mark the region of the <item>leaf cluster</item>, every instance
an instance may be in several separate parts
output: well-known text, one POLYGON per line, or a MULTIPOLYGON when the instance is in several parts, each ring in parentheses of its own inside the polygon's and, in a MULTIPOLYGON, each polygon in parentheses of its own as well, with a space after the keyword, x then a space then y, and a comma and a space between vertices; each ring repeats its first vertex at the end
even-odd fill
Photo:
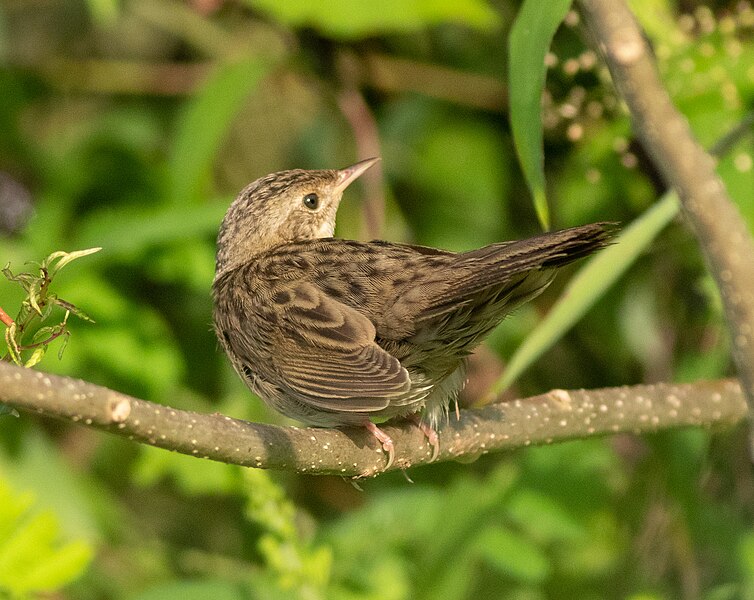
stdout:
POLYGON ((50 343, 61 337, 62 342, 58 351, 58 358, 61 359, 69 339, 68 319, 71 314, 85 321, 93 322, 89 316, 73 304, 61 298, 49 288, 60 270, 74 260, 98 252, 102 248, 91 248, 86 250, 71 252, 58 251, 51 254, 38 264, 38 273, 23 272, 14 275, 10 269, 10 263, 1 269, 7 280, 18 284, 24 291, 26 295, 15 319, 6 325, 5 336, 7 352, 3 360, 10 360, 17 364, 32 367, 42 360, 50 343), (55 307, 63 308, 64 312, 62 320, 54 325, 44 325, 51 317, 55 307))

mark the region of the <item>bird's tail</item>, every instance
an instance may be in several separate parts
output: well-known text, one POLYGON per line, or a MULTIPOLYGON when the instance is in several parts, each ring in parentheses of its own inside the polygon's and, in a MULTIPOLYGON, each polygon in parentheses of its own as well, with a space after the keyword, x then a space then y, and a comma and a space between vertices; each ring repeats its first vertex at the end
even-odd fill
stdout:
POLYGON ((490 321, 479 331, 487 331, 488 326, 494 326, 506 313, 542 292, 552 280, 556 269, 588 255, 610 244, 619 229, 615 223, 596 223, 542 234, 525 240, 498 243, 455 256, 454 263, 447 273, 445 290, 435 295, 433 305, 422 313, 422 320, 431 320, 453 312, 468 310, 482 305, 488 308, 480 317, 480 321, 490 321))
POLYGON ((614 223, 602 222, 549 232, 523 240, 496 244, 458 255, 458 267, 473 266, 466 282, 468 291, 472 293, 477 290, 503 283, 511 277, 532 270, 547 270, 563 266, 582 258, 610 244, 617 233, 619 227, 614 223))

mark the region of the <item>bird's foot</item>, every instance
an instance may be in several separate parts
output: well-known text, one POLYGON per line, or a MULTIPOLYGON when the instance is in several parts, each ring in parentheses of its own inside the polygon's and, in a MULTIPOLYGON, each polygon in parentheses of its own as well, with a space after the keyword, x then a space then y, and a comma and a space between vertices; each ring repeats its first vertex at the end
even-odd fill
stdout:
POLYGON ((388 461, 384 468, 385 471, 390 468, 394 462, 395 452, 395 447, 392 438, 373 423, 368 420, 363 423, 366 428, 381 444, 383 449, 388 454, 388 461))
POLYGON ((422 420, 419 414, 414 414, 409 416, 409 419, 415 423, 418 428, 425 436, 428 442, 432 447, 432 455, 430 461, 431 462, 435 461, 439 454, 439 437, 437 432, 429 424, 422 420))

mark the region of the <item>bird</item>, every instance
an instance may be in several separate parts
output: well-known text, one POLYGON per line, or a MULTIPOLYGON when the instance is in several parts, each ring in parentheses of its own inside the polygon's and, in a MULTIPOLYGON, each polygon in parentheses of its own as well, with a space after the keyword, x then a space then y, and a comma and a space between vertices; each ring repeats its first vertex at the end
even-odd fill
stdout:
POLYGON ((613 223, 597 223, 544 233, 521 241, 503 241, 465 252, 378 240, 365 242, 334 237, 337 210, 345 189, 380 159, 371 157, 343 169, 287 170, 264 176, 245 187, 230 205, 217 236, 216 271, 212 286, 214 330, 234 369, 247 386, 271 408, 292 419, 314 427, 366 426, 387 454, 386 469, 393 465, 395 442, 373 420, 412 418, 428 436, 435 459, 439 450, 437 431, 445 419, 464 384, 467 356, 512 310, 544 291, 558 269, 611 243, 616 227, 613 223))

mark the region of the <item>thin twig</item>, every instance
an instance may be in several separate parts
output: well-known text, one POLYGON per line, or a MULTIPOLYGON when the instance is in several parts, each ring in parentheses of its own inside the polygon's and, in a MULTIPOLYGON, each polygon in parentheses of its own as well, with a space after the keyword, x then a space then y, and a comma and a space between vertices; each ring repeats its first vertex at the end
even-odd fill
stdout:
POLYGON ((36 342, 28 344, 23 344, 18 346, 18 350, 27 350, 35 348, 42 346, 48 345, 56 339, 65 334, 68 333, 65 328, 61 328, 60 330, 52 334, 47 338, 43 340, 36 342))
MULTIPOLYGON (((205 59, 192 63, 97 59, 78 60, 59 56, 42 56, 34 60, 10 56, 11 65, 34 71, 52 85, 63 89, 91 93, 172 96, 193 95, 216 68, 217 60, 205 59)), ((377 53, 368 53, 359 58, 357 84, 384 93, 416 93, 457 105, 498 113, 507 111, 507 91, 501 80, 486 75, 471 73, 450 67, 377 53)))
POLYGON ((14 321, 0 306, 0 322, 2 322, 6 327, 10 327, 14 322, 14 321))
POLYGON ((508 100, 507 89, 502 80, 485 75, 463 71, 442 65, 423 62, 382 53, 368 53, 362 56, 359 73, 362 84, 378 91, 398 93, 414 92, 460 105, 493 112, 506 112, 508 108, 508 100))
MULTIPOLYGON (((366 101, 357 86, 355 71, 355 58, 352 54, 341 53, 338 62, 338 70, 343 88, 338 95, 338 104, 342 113, 350 125, 357 148, 357 153, 360 159, 381 156, 379 133, 376 121, 366 101)), ((363 204, 363 215, 364 231, 367 239, 377 239, 382 237, 385 213, 385 190, 382 166, 378 163, 361 177, 365 191, 365 200, 363 204)))

